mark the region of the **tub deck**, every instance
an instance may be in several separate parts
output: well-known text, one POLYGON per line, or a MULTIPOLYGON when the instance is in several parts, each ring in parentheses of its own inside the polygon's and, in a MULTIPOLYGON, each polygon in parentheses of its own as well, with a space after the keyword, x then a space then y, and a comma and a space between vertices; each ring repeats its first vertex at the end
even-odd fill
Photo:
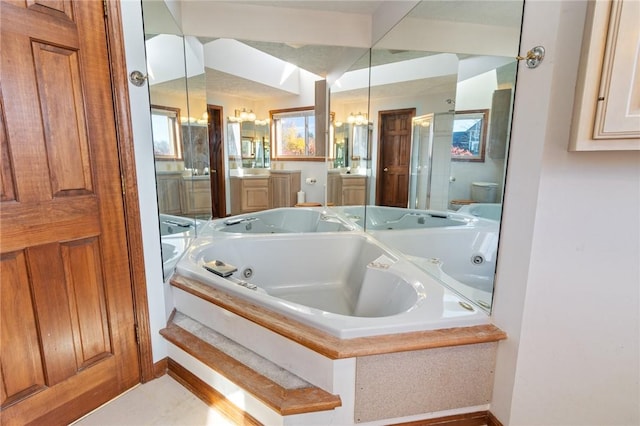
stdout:
POLYGON ((179 275, 175 273, 170 281, 171 285, 205 300, 291 340, 331 359, 339 359, 425 349, 429 349, 499 341, 507 338, 506 333, 495 326, 491 324, 441 329, 342 339, 289 318, 281 314, 216 289, 202 282, 179 275))

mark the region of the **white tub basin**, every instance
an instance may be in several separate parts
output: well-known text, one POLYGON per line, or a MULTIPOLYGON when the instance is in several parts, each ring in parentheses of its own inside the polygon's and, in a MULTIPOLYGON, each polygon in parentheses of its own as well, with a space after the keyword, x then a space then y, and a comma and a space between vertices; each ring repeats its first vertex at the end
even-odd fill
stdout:
POLYGON ((386 248, 369 235, 362 232, 347 233, 277 234, 266 236, 242 236, 222 238, 200 238, 194 241, 175 269, 179 274, 199 280, 225 292, 261 305, 294 319, 342 338, 482 324, 489 321, 481 311, 474 309, 455 294, 438 283, 436 279, 403 257, 386 248), (203 265, 216 260, 238 268, 233 274, 225 278, 208 271, 203 265))
POLYGON ((323 208, 277 208, 253 213, 233 216, 227 218, 212 220, 203 231, 204 235, 212 235, 220 232, 246 234, 261 234, 315 232, 336 232, 351 231, 357 228, 352 223, 323 208))

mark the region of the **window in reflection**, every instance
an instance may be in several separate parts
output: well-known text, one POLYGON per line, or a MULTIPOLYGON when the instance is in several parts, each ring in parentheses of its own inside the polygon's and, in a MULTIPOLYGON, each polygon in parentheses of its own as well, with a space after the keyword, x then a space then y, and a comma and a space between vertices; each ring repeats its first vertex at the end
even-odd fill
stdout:
POLYGON ((296 157, 316 157, 315 122, 315 111, 312 107, 303 109, 289 110, 279 110, 271 112, 274 133, 275 149, 275 156, 279 158, 296 157))
POLYGON ((471 161, 484 162, 486 141, 487 117, 490 110, 484 109, 485 110, 462 111, 456 111, 453 125, 451 155, 453 161, 471 161))
POLYGON ((179 121, 180 117, 180 109, 154 105, 151 108, 151 116, 153 140, 154 151, 154 155, 157 160, 171 160, 182 158, 179 121))

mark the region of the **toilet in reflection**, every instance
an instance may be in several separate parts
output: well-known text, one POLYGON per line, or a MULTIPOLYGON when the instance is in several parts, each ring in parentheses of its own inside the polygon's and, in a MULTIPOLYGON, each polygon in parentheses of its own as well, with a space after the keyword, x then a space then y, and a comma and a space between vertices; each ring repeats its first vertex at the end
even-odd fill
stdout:
POLYGON ((496 201, 497 190, 498 184, 491 182, 472 182, 471 187, 471 200, 475 203, 495 203, 496 201))
POLYGON ((471 182, 470 199, 455 199, 450 201, 449 206, 450 210, 458 211, 462 207, 470 204, 483 203, 490 203, 488 204, 496 203, 498 184, 493 182, 471 182))

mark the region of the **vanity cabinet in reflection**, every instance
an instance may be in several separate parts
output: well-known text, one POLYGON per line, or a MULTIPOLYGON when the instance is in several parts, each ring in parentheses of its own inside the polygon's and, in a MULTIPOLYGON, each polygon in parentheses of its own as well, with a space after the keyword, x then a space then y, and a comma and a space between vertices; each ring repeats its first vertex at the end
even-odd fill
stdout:
POLYGON ((366 176, 348 175, 342 175, 341 184, 342 182, 342 201, 341 205, 366 205, 366 176))
POLYGON ((327 178, 327 201, 336 205, 341 205, 345 206, 352 205, 366 205, 366 187, 367 177, 362 175, 352 174, 341 174, 337 172, 329 172, 327 178))
POLYGON ((269 176, 248 176, 243 177, 230 177, 231 197, 231 214, 238 214, 251 212, 268 209, 270 205, 269 180, 269 176))
POLYGON ((180 215, 182 213, 181 198, 182 172, 157 172, 157 185, 158 205, 160 213, 180 215))
POLYGON ((211 215, 211 193, 209 176, 199 176, 195 177, 183 177, 181 196, 182 194, 182 214, 190 216, 195 215, 211 215))
POLYGON ((342 192, 341 177, 339 173, 330 171, 327 176, 327 202, 336 206, 341 205, 342 201, 342 192))
POLYGON ((297 194, 301 188, 301 171, 272 170, 270 177, 270 186, 271 208, 288 207, 294 207, 297 201, 297 194))

